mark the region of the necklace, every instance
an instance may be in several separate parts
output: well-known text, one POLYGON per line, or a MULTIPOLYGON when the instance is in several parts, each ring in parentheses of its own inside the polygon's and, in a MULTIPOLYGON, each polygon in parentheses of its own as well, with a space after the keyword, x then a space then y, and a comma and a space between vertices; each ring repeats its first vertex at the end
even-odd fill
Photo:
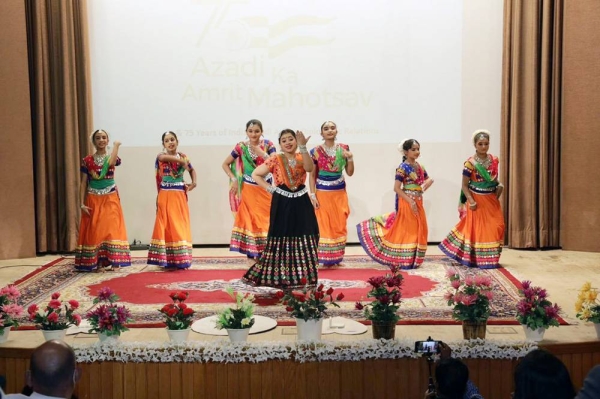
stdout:
POLYGON ((490 165, 491 161, 489 155, 488 157, 487 153, 484 159, 480 158, 477 154, 474 157, 475 161, 480 164, 486 168, 490 165))
POLYGON ((289 166, 293 168, 296 166, 297 162, 295 157, 293 158, 287 158, 288 162, 289 166))
POLYGON ((107 157, 107 154, 102 154, 94 153, 93 156, 94 163, 98 166, 103 166, 104 162, 107 157))
POLYGON ((326 154, 330 157, 335 157, 337 152, 338 146, 338 144, 333 145, 335 146, 329 147, 328 147, 323 144, 322 147, 326 154))
MULTIPOLYGON (((252 146, 249 141, 247 144, 248 151, 250 155, 250 157, 254 160, 256 160, 258 156, 254 151, 252 146)), ((260 141, 258 145, 260 146, 260 141)))

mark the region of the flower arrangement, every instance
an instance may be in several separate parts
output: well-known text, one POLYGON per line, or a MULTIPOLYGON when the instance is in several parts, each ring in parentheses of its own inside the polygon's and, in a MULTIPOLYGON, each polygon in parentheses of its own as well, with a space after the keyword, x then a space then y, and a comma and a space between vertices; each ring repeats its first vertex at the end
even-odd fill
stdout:
POLYGON ((62 314, 63 306, 63 302, 59 299, 61 294, 57 292, 51 295, 51 299, 43 311, 40 314, 40 309, 37 304, 33 304, 28 307, 27 311, 29 315, 29 320, 35 322, 37 328, 41 330, 51 331, 52 330, 63 330, 68 328, 73 325, 79 326, 81 320, 81 316, 74 313, 79 307, 78 301, 72 299, 67 301, 64 305, 65 314, 62 314))
POLYGON ((581 320, 594 323, 600 323, 600 305, 597 300, 598 292, 597 288, 592 288, 590 282, 586 282, 580 290, 577 301, 575 305, 576 317, 581 320))
POLYGON ((493 294, 491 284, 491 278, 488 276, 468 276, 462 281, 457 271, 453 269, 449 269, 447 273, 454 292, 447 292, 444 297, 446 299, 449 306, 454 306, 452 317, 458 321, 485 322, 489 318, 490 312, 490 302, 493 298, 493 294))
POLYGON ((183 291, 178 292, 171 292, 169 295, 173 302, 165 305, 158 311, 164 315, 165 315, 165 323, 169 330, 184 330, 190 327, 193 321, 194 310, 186 305, 184 302, 188 297, 190 293, 183 291))
POLYGON ((552 304, 547 298, 547 291, 539 287, 535 287, 531 286, 531 282, 526 280, 521 282, 522 289, 518 291, 522 297, 517 306, 517 320, 522 324, 533 330, 544 329, 553 326, 559 327, 558 314, 560 310, 557 304, 552 304))
MULTIPOLYGON (((286 292, 278 291, 276 295, 282 302, 286 306, 286 310, 294 317, 305 321, 322 319, 326 315, 327 305, 340 306, 333 300, 333 288, 324 289, 324 285, 322 284, 315 288, 311 288, 307 285, 307 281, 304 277, 300 279, 303 287, 300 291, 294 290, 286 292)), ((339 293, 335 300, 340 301, 344 298, 344 293, 339 293)))
POLYGON ((366 319, 377 322, 388 322, 395 325, 401 318, 397 313, 401 302, 401 286, 403 282, 403 278, 400 273, 396 272, 392 274, 387 274, 384 276, 373 276, 366 281, 372 286, 366 297, 375 299, 369 303, 364 305, 360 302, 356 302, 355 307, 358 310, 362 310, 366 319))
POLYGON ((104 334, 107 336, 117 336, 128 329, 124 324, 132 321, 130 311, 124 306, 115 304, 120 298, 108 287, 102 287, 98 295, 93 301, 94 304, 101 304, 93 310, 89 312, 85 315, 92 327, 89 331, 90 333, 95 332, 104 334))
POLYGON ((23 307, 17 304, 17 300, 21 295, 18 289, 13 284, 0 289, 0 332, 3 332, 5 328, 18 327, 18 319, 23 313, 23 307))
POLYGON ((246 293, 248 294, 235 293, 231 287, 227 287, 226 291, 236 303, 235 307, 230 307, 225 309, 218 313, 216 323, 216 329, 240 329, 251 328, 254 324, 255 321, 253 317, 254 313, 254 295, 246 293))

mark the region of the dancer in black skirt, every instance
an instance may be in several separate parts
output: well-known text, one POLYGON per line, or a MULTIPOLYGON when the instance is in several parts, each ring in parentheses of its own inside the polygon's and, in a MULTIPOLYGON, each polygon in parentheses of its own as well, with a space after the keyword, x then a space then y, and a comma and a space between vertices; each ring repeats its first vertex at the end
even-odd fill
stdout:
POLYGON ((306 138, 302 132, 285 129, 279 135, 279 143, 283 152, 271 156, 268 160, 253 171, 252 178, 263 188, 272 194, 270 214, 270 223, 266 246, 258 260, 244 275, 243 280, 253 285, 289 289, 302 286, 301 279, 305 278, 309 285, 316 285, 318 278, 318 253, 319 231, 314 209, 308 195, 308 189, 305 185, 306 175, 313 170, 313 162, 306 148, 306 144, 310 137, 306 138), (275 186, 269 185, 264 178, 270 171, 273 175, 275 186))

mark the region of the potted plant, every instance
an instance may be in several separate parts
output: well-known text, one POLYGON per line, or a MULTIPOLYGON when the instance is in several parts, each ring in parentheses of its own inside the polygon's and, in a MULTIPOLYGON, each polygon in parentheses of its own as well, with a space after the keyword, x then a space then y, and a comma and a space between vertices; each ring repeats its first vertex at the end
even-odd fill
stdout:
POLYGON ((545 289, 531 286, 531 282, 526 280, 521 282, 522 289, 519 291, 521 298, 517 305, 517 319, 523 326, 527 339, 535 341, 542 341, 546 329, 552 326, 559 327, 558 313, 560 309, 557 304, 552 304, 547 298, 547 293, 545 289))
MULTIPOLYGON (((297 331, 299 340, 320 340, 321 336, 323 318, 326 314, 328 304, 338 307, 340 306, 333 300, 333 293, 334 289, 330 287, 326 290, 322 283, 317 288, 312 288, 307 285, 307 281, 304 277, 300 279, 303 286, 301 290, 293 290, 285 292, 280 291, 276 294, 281 300, 287 311, 290 312, 292 317, 296 318, 297 331)), ((344 293, 337 294, 336 300, 339 301, 344 298, 344 293)))
POLYGON ((27 310, 29 315, 29 319, 35 323, 37 328, 41 330, 46 341, 55 339, 59 340, 63 340, 66 334, 66 330, 73 325, 79 326, 81 320, 81 316, 74 313, 79 307, 78 301, 74 300, 69 300, 64 303, 59 299, 61 294, 57 292, 51 295, 51 299, 43 311, 40 312, 38 305, 32 304, 27 310), (65 312, 62 314, 63 308, 65 312))
POLYGON ((186 341, 189 335, 191 323, 193 322, 194 310, 186 305, 184 302, 189 296, 189 292, 184 291, 172 292, 169 295, 173 302, 165 305, 158 311, 165 316, 165 323, 167 327, 167 332, 171 341, 176 342, 182 342, 186 341))
POLYGON ((454 292, 449 291, 444 296, 449 306, 454 306, 452 315, 454 319, 462 322, 463 330, 463 337, 466 339, 479 338, 484 339, 486 330, 487 321, 490 315, 490 302, 493 298, 492 286, 490 277, 481 275, 477 276, 467 276, 463 281, 460 277, 457 271, 453 269, 449 269, 447 273, 454 292))
POLYGON ((361 302, 357 302, 355 306, 356 310, 362 310, 366 319, 371 321, 373 338, 378 339, 393 339, 395 335, 395 327, 400 318, 397 312, 400 306, 401 300, 401 286, 403 282, 403 277, 398 270, 384 276, 373 276, 366 281, 372 286, 367 295, 368 298, 374 298, 371 302, 363 305, 361 302))
POLYGON ((586 282, 580 290, 577 301, 575 305, 576 317, 581 320, 594 323, 598 339, 600 339, 600 305, 597 300, 598 290, 592 287, 590 282, 586 282))
POLYGON ((0 343, 5 342, 8 338, 9 332, 12 327, 18 328, 18 319, 23 313, 23 308, 17 304, 17 300, 21 295, 18 289, 13 284, 0 289, 0 343))
POLYGON ((122 305, 117 305, 117 301, 120 299, 110 287, 104 287, 100 289, 98 296, 94 298, 93 303, 98 306, 85 315, 92 327, 88 332, 97 332, 101 342, 105 341, 108 339, 117 340, 121 333, 128 330, 125 323, 132 321, 129 309, 122 305))
POLYGON ((234 292, 231 287, 227 287, 226 291, 235 302, 235 306, 226 308, 219 312, 215 323, 217 329, 226 329, 231 342, 243 342, 247 340, 250 328, 254 325, 255 321, 253 317, 254 313, 254 296, 248 293, 244 294, 234 292))

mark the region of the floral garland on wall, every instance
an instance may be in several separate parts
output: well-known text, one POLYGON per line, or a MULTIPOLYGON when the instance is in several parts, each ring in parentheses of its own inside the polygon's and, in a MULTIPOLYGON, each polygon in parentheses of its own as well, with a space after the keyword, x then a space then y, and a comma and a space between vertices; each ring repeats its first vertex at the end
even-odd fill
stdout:
MULTIPOLYGON (((288 342, 279 342, 231 343, 227 341, 214 341, 210 342, 190 341, 181 343, 161 342, 127 342, 117 341, 73 346, 78 363, 87 363, 109 361, 140 363, 150 362, 157 363, 209 363, 257 363, 275 360, 293 360, 301 363, 319 361, 358 361, 370 359, 385 359, 418 358, 419 354, 414 353, 414 342, 406 339, 396 340, 381 340, 367 339, 361 341, 344 343, 323 341, 316 343, 288 342)), ((477 340, 446 342, 452 348, 453 358, 504 359, 520 358, 538 347, 534 341, 491 341, 475 339, 477 340)))

